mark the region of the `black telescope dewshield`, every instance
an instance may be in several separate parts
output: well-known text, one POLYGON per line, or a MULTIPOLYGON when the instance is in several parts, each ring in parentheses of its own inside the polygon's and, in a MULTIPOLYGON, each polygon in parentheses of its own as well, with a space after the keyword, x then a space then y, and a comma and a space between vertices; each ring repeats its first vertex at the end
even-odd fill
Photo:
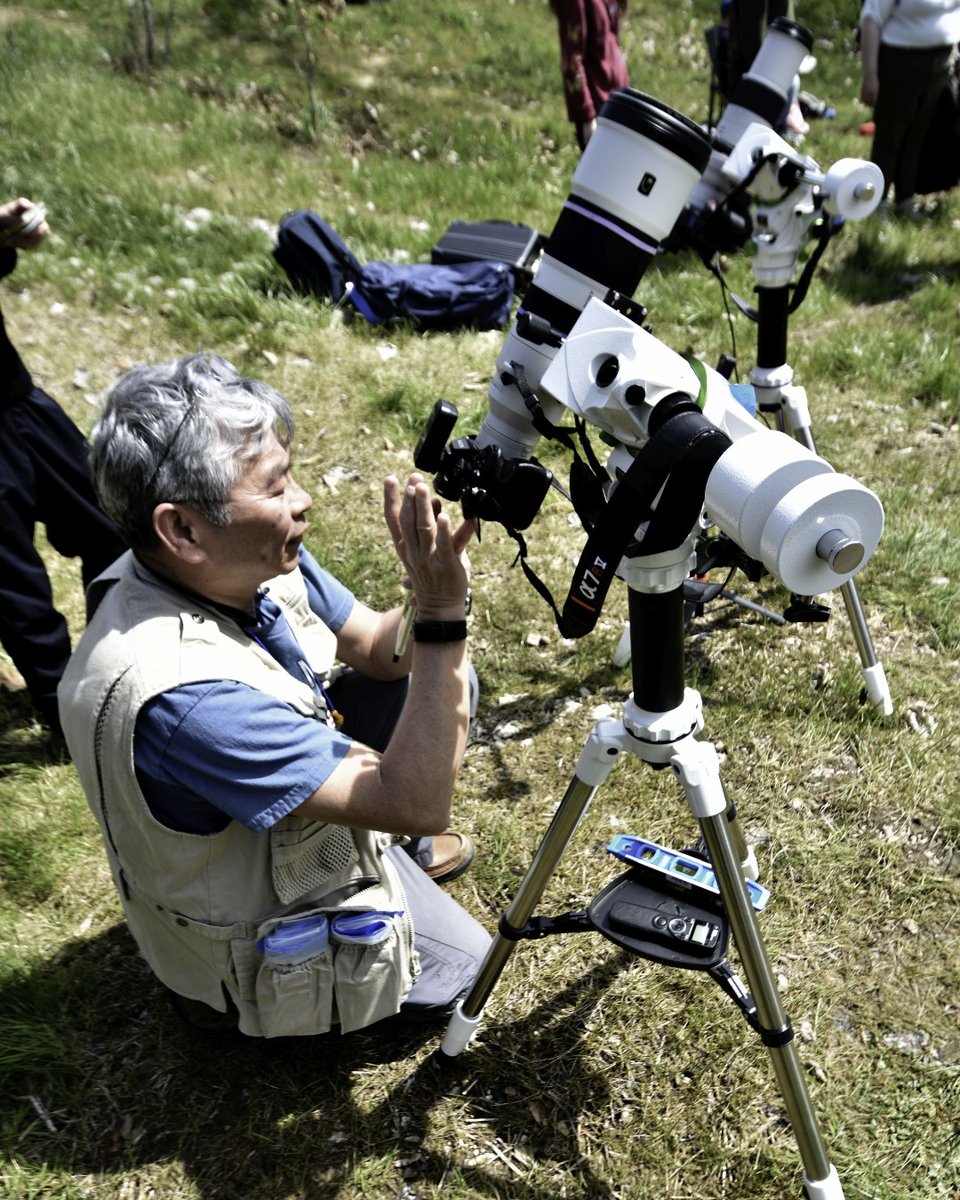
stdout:
POLYGON ((496 444, 507 458, 529 458, 539 438, 515 381, 518 368, 530 389, 535 390, 543 373, 591 297, 603 298, 611 289, 631 298, 664 239, 670 232, 709 160, 710 142, 699 126, 664 104, 634 89, 622 89, 611 96, 602 109, 596 127, 573 177, 571 191, 545 247, 543 258, 520 306, 498 361, 489 396, 489 410, 477 439, 479 445, 496 444))

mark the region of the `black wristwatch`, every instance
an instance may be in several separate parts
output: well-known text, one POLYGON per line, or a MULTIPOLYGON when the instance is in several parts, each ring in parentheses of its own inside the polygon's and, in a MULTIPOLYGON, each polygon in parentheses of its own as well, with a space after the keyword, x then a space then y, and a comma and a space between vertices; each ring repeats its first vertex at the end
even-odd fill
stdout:
POLYGON ((412 628, 414 641, 420 643, 437 643, 456 642, 465 640, 467 636, 467 624, 466 619, 453 621, 431 620, 415 620, 412 628))

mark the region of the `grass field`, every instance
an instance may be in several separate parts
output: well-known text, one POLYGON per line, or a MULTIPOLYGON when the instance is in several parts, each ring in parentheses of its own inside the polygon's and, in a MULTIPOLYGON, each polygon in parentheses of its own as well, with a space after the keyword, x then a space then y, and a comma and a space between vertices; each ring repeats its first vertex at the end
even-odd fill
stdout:
MULTIPOLYGON (((370 604, 395 604, 401 584, 377 516, 382 476, 408 470, 423 421, 439 396, 457 403, 463 432, 479 427, 502 333, 427 334, 368 326, 291 292, 270 254, 274 225, 288 209, 311 208, 329 220, 360 258, 422 261, 451 220, 511 219, 550 232, 578 159, 561 101, 554 21, 544 0, 396 0, 329 10, 251 0, 157 5, 155 63, 147 63, 142 8, 110 0, 35 0, 0 11, 0 89, 6 118, 2 192, 44 200, 55 235, 3 284, 3 317, 34 377, 89 431, 101 392, 127 365, 209 348, 279 387, 295 407, 298 477, 314 493, 309 548, 370 604)), ((125 931, 93 820, 73 772, 16 693, 0 695, 0 1193, 10 1200, 429 1200, 580 1200, 774 1200, 801 1193, 798 1154, 767 1054, 727 999, 701 975, 663 970, 586 933, 520 945, 492 997, 476 1043, 444 1070, 435 1060, 439 1031, 281 1042, 211 1041, 179 1024, 125 931)), ((828 1147, 851 1200, 955 1200, 960 1194, 960 736, 958 730, 960 523, 957 501, 960 200, 933 196, 924 223, 852 222, 833 240, 790 327, 790 362, 809 399, 819 452, 882 497, 885 536, 856 583, 894 701, 890 720, 860 701, 860 662, 839 597, 827 623, 783 626, 719 603, 690 624, 686 667, 772 900, 760 923, 828 1147)), ((513 564, 515 545, 492 523, 475 549, 471 647, 484 695, 455 800, 456 823, 478 841, 477 863, 450 891, 491 930, 515 893, 596 720, 621 710, 631 675, 612 661, 626 615, 625 589, 613 588, 594 634, 567 642, 513 564)), ((549 882, 544 912, 579 910, 618 872, 603 847, 620 831, 683 847, 697 832, 673 779, 630 760, 611 773, 549 882)), ((633 3, 623 36, 635 85, 697 121, 707 115, 708 67, 703 31, 716 17, 713 2, 633 3)), ((727 318, 720 287, 693 254, 658 258, 637 289, 658 338, 711 364, 735 348, 743 379, 755 353, 755 329, 741 314, 727 318)), ((835 119, 814 122, 801 147, 822 165, 868 153, 853 37, 857 4, 797 3, 816 40, 817 68, 803 84, 837 108, 835 119)), ((528 534, 531 565, 562 596, 584 540, 565 500, 552 493, 528 534)), ((58 603, 78 634, 84 612, 77 567, 46 551, 58 603)), ((735 590, 779 612, 788 599, 776 580, 734 578, 735 590)), ((751 296, 750 247, 722 264, 731 291, 751 296)), ((563 478, 569 456, 542 446, 544 460, 563 478)))

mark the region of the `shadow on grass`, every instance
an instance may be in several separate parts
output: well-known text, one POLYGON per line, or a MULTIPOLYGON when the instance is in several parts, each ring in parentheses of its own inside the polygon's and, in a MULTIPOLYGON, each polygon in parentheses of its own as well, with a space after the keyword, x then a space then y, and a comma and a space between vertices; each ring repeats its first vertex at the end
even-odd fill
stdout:
POLYGON ((0 690, 0 776, 20 771, 25 766, 45 766, 63 761, 67 754, 63 741, 52 735, 50 730, 40 722, 28 693, 24 690, 10 691, 0 690))
POLYGON ((416 1186, 460 1185, 487 1195, 529 1200, 552 1200, 557 1187, 546 1180, 561 1173, 570 1196, 611 1197, 578 1151, 577 1115, 601 1110, 610 1093, 605 1074, 586 1065, 581 1040, 588 1016, 619 969, 615 962, 582 976, 526 1019, 499 1024, 456 1060, 441 1060, 435 1051, 443 1028, 406 1025, 340 1036, 270 1040, 204 1035, 180 1023, 122 924, 88 941, 71 942, 48 962, 7 977, 0 987, 0 1083, 3 1155, 19 1164, 24 1178, 88 1176, 89 1195, 115 1195, 149 1165, 151 1182, 161 1170, 160 1194, 180 1195, 184 1176, 205 1200, 279 1199, 322 1200, 351 1195, 416 1197, 416 1186), (503 1163, 519 1143, 518 1159, 503 1163))
POLYGON ((902 244, 888 243, 868 231, 860 231, 852 241, 844 243, 845 252, 828 267, 828 274, 831 287, 850 302, 868 305, 875 305, 906 298, 913 294, 921 284, 933 278, 952 284, 960 278, 960 258, 915 259, 906 254, 902 244))

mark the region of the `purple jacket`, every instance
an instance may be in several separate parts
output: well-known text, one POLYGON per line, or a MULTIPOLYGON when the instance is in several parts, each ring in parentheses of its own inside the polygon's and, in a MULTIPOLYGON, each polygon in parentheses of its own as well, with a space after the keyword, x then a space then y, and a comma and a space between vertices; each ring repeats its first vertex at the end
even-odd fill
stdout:
POLYGON ((613 91, 629 85, 628 70, 618 41, 621 15, 620 0, 556 0, 555 7, 558 17, 563 85, 567 111, 570 120, 579 127, 595 119, 604 102, 613 91))

